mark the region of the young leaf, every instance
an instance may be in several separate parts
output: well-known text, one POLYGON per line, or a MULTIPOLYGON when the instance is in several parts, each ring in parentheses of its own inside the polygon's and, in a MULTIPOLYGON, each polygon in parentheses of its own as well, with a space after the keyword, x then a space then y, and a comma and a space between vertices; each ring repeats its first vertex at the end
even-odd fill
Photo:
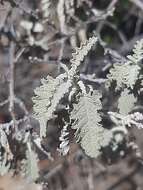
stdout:
POLYGON ((97 157, 100 153, 100 148, 103 146, 109 145, 108 144, 111 138, 111 135, 109 131, 103 128, 102 127, 100 123, 101 122, 101 118, 99 113, 97 112, 102 109, 101 105, 101 101, 100 100, 101 96, 98 91, 94 91, 92 95, 90 94, 85 94, 80 97, 78 104, 74 104, 74 106, 73 110, 71 114, 71 118, 75 121, 72 126, 73 129, 76 129, 76 133, 77 141, 79 141, 80 142, 82 147, 89 156, 93 157, 97 157))
POLYGON ((140 67, 137 65, 132 65, 129 63, 122 64, 118 63, 116 63, 113 68, 110 69, 110 74, 107 75, 108 79, 108 82, 111 83, 112 81, 116 81, 116 90, 120 90, 123 86, 124 84, 126 87, 130 87, 132 90, 135 84, 137 79, 138 79, 138 75, 140 70, 140 67))
POLYGON ((125 89, 121 94, 121 95, 118 102, 118 106, 120 114, 126 115, 130 112, 131 112, 137 99, 135 98, 133 94, 130 94, 128 89, 125 89))
POLYGON ((138 40, 134 47, 133 52, 133 54, 127 56, 127 60, 126 62, 122 64, 118 63, 114 64, 113 68, 110 69, 110 74, 107 75, 108 80, 108 84, 109 84, 113 81, 116 81, 116 86, 117 84, 116 90, 120 90, 121 88, 125 86, 125 87, 133 89, 136 82, 138 78, 139 73, 141 68, 139 65, 140 62, 143 58, 143 40, 139 41, 138 40))
POLYGON ((39 176, 39 171, 37 161, 38 161, 37 156, 37 154, 32 150, 30 142, 27 142, 27 147, 26 156, 27 160, 26 167, 26 176, 29 180, 33 180, 32 181, 37 179, 39 176))

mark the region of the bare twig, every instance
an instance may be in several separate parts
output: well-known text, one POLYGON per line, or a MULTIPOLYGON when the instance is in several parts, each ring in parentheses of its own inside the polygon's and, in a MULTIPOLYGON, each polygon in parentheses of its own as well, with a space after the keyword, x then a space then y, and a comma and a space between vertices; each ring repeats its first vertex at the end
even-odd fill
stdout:
POLYGON ((18 125, 28 120, 28 118, 29 117, 25 116, 24 117, 18 120, 15 120, 15 124, 12 119, 11 121, 6 123, 0 124, 0 128, 7 129, 8 131, 10 127, 14 125, 18 125))
POLYGON ((134 36, 131 40, 127 41, 127 43, 120 46, 119 45, 119 50, 117 51, 121 54, 125 54, 130 51, 131 51, 133 47, 136 42, 137 41, 143 38, 143 35, 141 34, 137 36, 134 36))
POLYGON ((13 122, 14 126, 15 126, 15 122, 16 118, 15 120, 14 105, 14 96, 15 98, 14 91, 14 57, 15 45, 13 41, 11 41, 9 49, 9 58, 10 74, 9 89, 9 111, 11 115, 13 122))
POLYGON ((9 100, 8 99, 1 102, 0 103, 0 107, 1 107, 7 104, 8 102, 9 104, 9 100))
POLYGON ((60 74, 60 70, 62 62, 63 55, 64 51, 65 43, 65 39, 64 38, 60 40, 62 41, 60 42, 61 44, 59 55, 58 60, 58 64, 59 62, 58 67, 58 71, 60 74))
POLYGON ((83 80, 87 80, 88 81, 97 83, 101 84, 106 82, 106 79, 100 78, 94 78, 94 76, 90 75, 88 75, 80 74, 80 78, 83 80))
POLYGON ((21 48, 18 52, 15 58, 14 62, 17 62, 21 56, 24 52, 26 48, 24 47, 25 48, 21 48))

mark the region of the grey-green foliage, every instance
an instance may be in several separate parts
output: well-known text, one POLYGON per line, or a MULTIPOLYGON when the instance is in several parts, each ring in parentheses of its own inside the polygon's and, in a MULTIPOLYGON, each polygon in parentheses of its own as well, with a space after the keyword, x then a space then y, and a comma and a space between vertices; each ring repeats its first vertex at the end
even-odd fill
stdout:
POLYGON ((33 98, 34 105, 33 107, 35 115, 35 117, 39 120, 40 124, 40 133, 41 137, 46 135, 46 124, 48 120, 52 119, 54 111, 55 111, 57 106, 59 102, 64 96, 68 91, 71 86, 71 83, 67 81, 67 82, 64 81, 65 77, 62 75, 61 75, 56 78, 55 79, 50 76, 47 76, 47 78, 41 80, 42 85, 41 86, 36 88, 35 91, 36 96, 34 97, 33 98))
POLYGON ((136 42, 136 43, 134 46, 132 55, 128 55, 126 61, 123 63, 116 63, 112 66, 114 67, 110 69, 110 73, 107 76, 107 85, 108 83, 109 87, 114 80, 116 83, 116 90, 118 90, 122 91, 118 101, 118 108, 120 113, 124 115, 126 115, 130 112, 131 112, 137 100, 138 99, 134 97, 133 91, 137 81, 140 77, 141 66, 140 63, 143 58, 143 39, 141 40, 136 42))
POLYGON ((118 101, 118 105, 119 113, 123 114, 121 115, 126 115, 130 112, 131 112, 137 99, 136 99, 132 93, 130 93, 130 91, 126 88, 125 87, 124 91, 122 91, 121 95, 118 101))
POLYGON ((68 73, 61 74, 55 78, 51 77, 52 76, 47 76, 47 78, 41 80, 42 85, 41 86, 36 88, 34 92, 35 92, 35 96, 33 98, 34 105, 33 107, 35 118, 39 120, 40 124, 40 133, 41 137, 46 135, 46 124, 48 120, 52 119, 55 109, 56 111, 57 106, 62 98, 68 93, 69 93, 70 88, 72 88, 74 81, 74 76, 76 75, 78 67, 79 67, 84 58, 88 53, 93 45, 97 42, 97 37, 93 37, 89 39, 90 40, 81 46, 81 47, 76 49, 76 52, 72 54, 72 58, 71 62, 72 64, 71 68, 68 72, 68 73))
POLYGON ((131 63, 127 62, 123 64, 120 63, 116 63, 113 68, 110 69, 110 74, 108 76, 108 80, 109 78, 110 82, 112 81, 116 81, 116 86, 117 84, 116 89, 118 90, 122 88, 123 86, 124 85, 128 87, 133 88, 135 83, 138 78, 138 73, 139 75, 140 68, 139 66, 134 64, 129 64, 131 63))
POLYGON ((136 82, 138 78, 139 73, 141 68, 139 64, 143 57, 143 39, 139 41, 138 40, 134 47, 132 55, 128 55, 125 63, 116 63, 112 66, 114 67, 110 69, 110 74, 107 75, 108 80, 108 84, 111 84, 112 81, 115 81, 116 83, 116 90, 120 90, 121 88, 125 86, 125 87, 133 89, 136 82))
POLYGON ((33 150, 32 151, 31 144, 30 142, 27 142, 27 148, 26 155, 25 170, 25 175, 28 179, 29 180, 33 181, 36 180, 39 176, 39 170, 37 162, 38 160, 36 152, 33 150))
POLYGON ((79 141, 80 142, 82 147, 89 156, 93 157, 97 157, 100 153, 99 151, 102 146, 104 146, 108 145, 110 140, 111 140, 111 133, 107 130, 103 128, 102 127, 100 123, 101 121, 101 117, 98 111, 102 109, 101 100, 100 102, 101 94, 97 91, 95 89, 92 95, 89 93, 82 94, 77 104, 74 104, 74 108, 71 114, 71 119, 74 119, 74 122, 72 126, 73 129, 76 129, 76 135, 77 141, 79 141))
POLYGON ((79 79, 78 71, 81 64, 85 57, 88 53, 92 47, 97 42, 97 38, 93 36, 84 44, 80 48, 76 48, 76 52, 72 54, 71 64, 71 68, 68 70, 66 67, 66 72, 62 74, 55 78, 55 79, 49 76, 48 75, 47 79, 42 79, 42 85, 34 90, 36 95, 33 99, 34 104, 33 109, 34 109, 35 117, 39 120, 40 124, 41 136, 46 136, 46 122, 53 117, 55 111, 60 101, 65 95, 69 96, 69 100, 76 92, 80 97, 77 104, 74 104, 74 107, 71 113, 71 117, 74 121, 71 128, 76 129, 76 136, 80 142, 83 148, 87 154, 95 158, 99 153, 100 147, 108 144, 110 138, 109 131, 103 128, 100 123, 101 119, 99 112, 97 111, 101 109, 101 103, 100 99, 101 97, 100 92, 96 91, 91 95, 90 93, 86 93, 86 87, 79 79))
MULTIPOLYGON (((63 65, 65 72, 54 78, 48 75, 47 78, 41 80, 41 86, 35 89, 35 95, 33 98, 34 106, 33 106, 35 118, 39 120, 40 124, 40 136, 42 137, 46 135, 46 125, 47 121, 53 118, 54 114, 57 109, 63 98, 67 98, 69 101, 69 105, 70 109, 68 111, 70 117, 70 121, 69 126, 76 130, 75 135, 77 140, 88 155, 92 157, 97 157, 100 153, 101 147, 107 146, 112 138, 112 132, 102 127, 101 122, 101 117, 100 112, 102 109, 101 99, 101 95, 98 90, 93 90, 93 91, 80 80, 79 72, 80 66, 85 57, 88 53, 92 47, 97 41, 97 37, 92 36, 85 44, 81 45, 81 47, 76 49, 76 52, 72 54, 71 65, 70 69, 63 65)), ((124 115, 128 114, 132 110, 135 103, 136 99, 131 91, 133 90, 137 80, 140 73, 141 68, 139 63, 143 57, 143 40, 135 44, 132 55, 127 56, 125 63, 121 64, 118 63, 113 65, 113 68, 110 69, 110 74, 107 75, 107 79, 109 86, 114 81, 116 81, 116 89, 121 91, 121 95, 118 101, 118 108, 120 113, 124 115)), ((69 142, 66 137, 66 144, 64 141, 64 150, 69 150, 66 146, 69 142)))

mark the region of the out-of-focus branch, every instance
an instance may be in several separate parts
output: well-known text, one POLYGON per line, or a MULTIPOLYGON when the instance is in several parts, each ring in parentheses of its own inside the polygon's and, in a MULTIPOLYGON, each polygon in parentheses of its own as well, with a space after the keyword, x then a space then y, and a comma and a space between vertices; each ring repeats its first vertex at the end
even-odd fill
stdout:
POLYGON ((109 10, 113 8, 114 6, 115 8, 116 3, 117 5, 118 0, 112 0, 110 4, 109 3, 108 8, 109 10))
POLYGON ((131 2, 137 6, 137 7, 143 11, 143 2, 139 0, 130 0, 130 2, 131 2))
POLYGON ((11 103, 13 106, 13 111, 11 111, 14 113, 11 113, 10 111, 10 113, 12 118, 12 120, 6 123, 4 123, 0 124, 0 127, 7 130, 7 132, 9 132, 9 128, 12 126, 17 126, 23 122, 26 122, 27 121, 29 125, 31 125, 30 122, 30 117, 31 117, 23 101, 20 99, 16 97, 14 97, 14 100, 10 96, 9 99, 3 100, 5 101, 0 102, 0 107, 4 106, 9 103, 9 107, 10 107, 10 101, 14 101, 15 102, 11 102, 11 103), (14 104, 18 104, 18 105, 24 113, 24 114, 23 118, 22 118, 18 120, 16 120, 14 110, 14 104), (12 115, 12 114, 13 114, 13 118, 12 115))
POLYGON ((132 171, 126 175, 120 178, 120 179, 107 189, 108 190, 113 190, 120 186, 120 185, 126 181, 133 181, 131 179, 139 170, 141 166, 142 165, 138 164, 133 171, 132 171))
POLYGON ((24 7, 21 3, 22 2, 18 2, 15 0, 7 0, 9 3, 10 1, 10 3, 12 7, 16 7, 23 11, 24 13, 30 15, 28 16, 32 16, 36 19, 38 19, 38 17, 36 13, 28 7, 24 7))
POLYGON ((130 51, 131 51, 133 47, 136 42, 137 41, 143 38, 143 35, 141 34, 137 36, 135 36, 130 40, 126 42, 128 43, 119 46, 118 52, 121 54, 125 54, 130 51))

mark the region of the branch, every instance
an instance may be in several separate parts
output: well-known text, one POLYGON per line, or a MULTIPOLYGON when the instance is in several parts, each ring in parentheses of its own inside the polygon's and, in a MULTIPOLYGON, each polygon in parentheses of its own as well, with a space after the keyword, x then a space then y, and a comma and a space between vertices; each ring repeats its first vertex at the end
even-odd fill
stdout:
POLYGON ((14 96, 15 98, 14 93, 14 58, 15 46, 13 41, 11 41, 9 49, 9 59, 10 73, 9 88, 9 111, 11 115, 13 122, 14 126, 15 126, 15 122, 16 118, 15 120, 14 105, 14 96))
POLYGON ((139 0, 130 0, 130 2, 131 2, 137 6, 137 7, 143 11, 143 2, 139 0))
POLYGON ((132 171, 128 174, 122 177, 110 187, 106 190, 114 190, 115 189, 123 183, 123 182, 128 181, 129 181, 131 177, 132 177, 137 173, 140 168, 140 164, 138 164, 138 166, 132 171))

